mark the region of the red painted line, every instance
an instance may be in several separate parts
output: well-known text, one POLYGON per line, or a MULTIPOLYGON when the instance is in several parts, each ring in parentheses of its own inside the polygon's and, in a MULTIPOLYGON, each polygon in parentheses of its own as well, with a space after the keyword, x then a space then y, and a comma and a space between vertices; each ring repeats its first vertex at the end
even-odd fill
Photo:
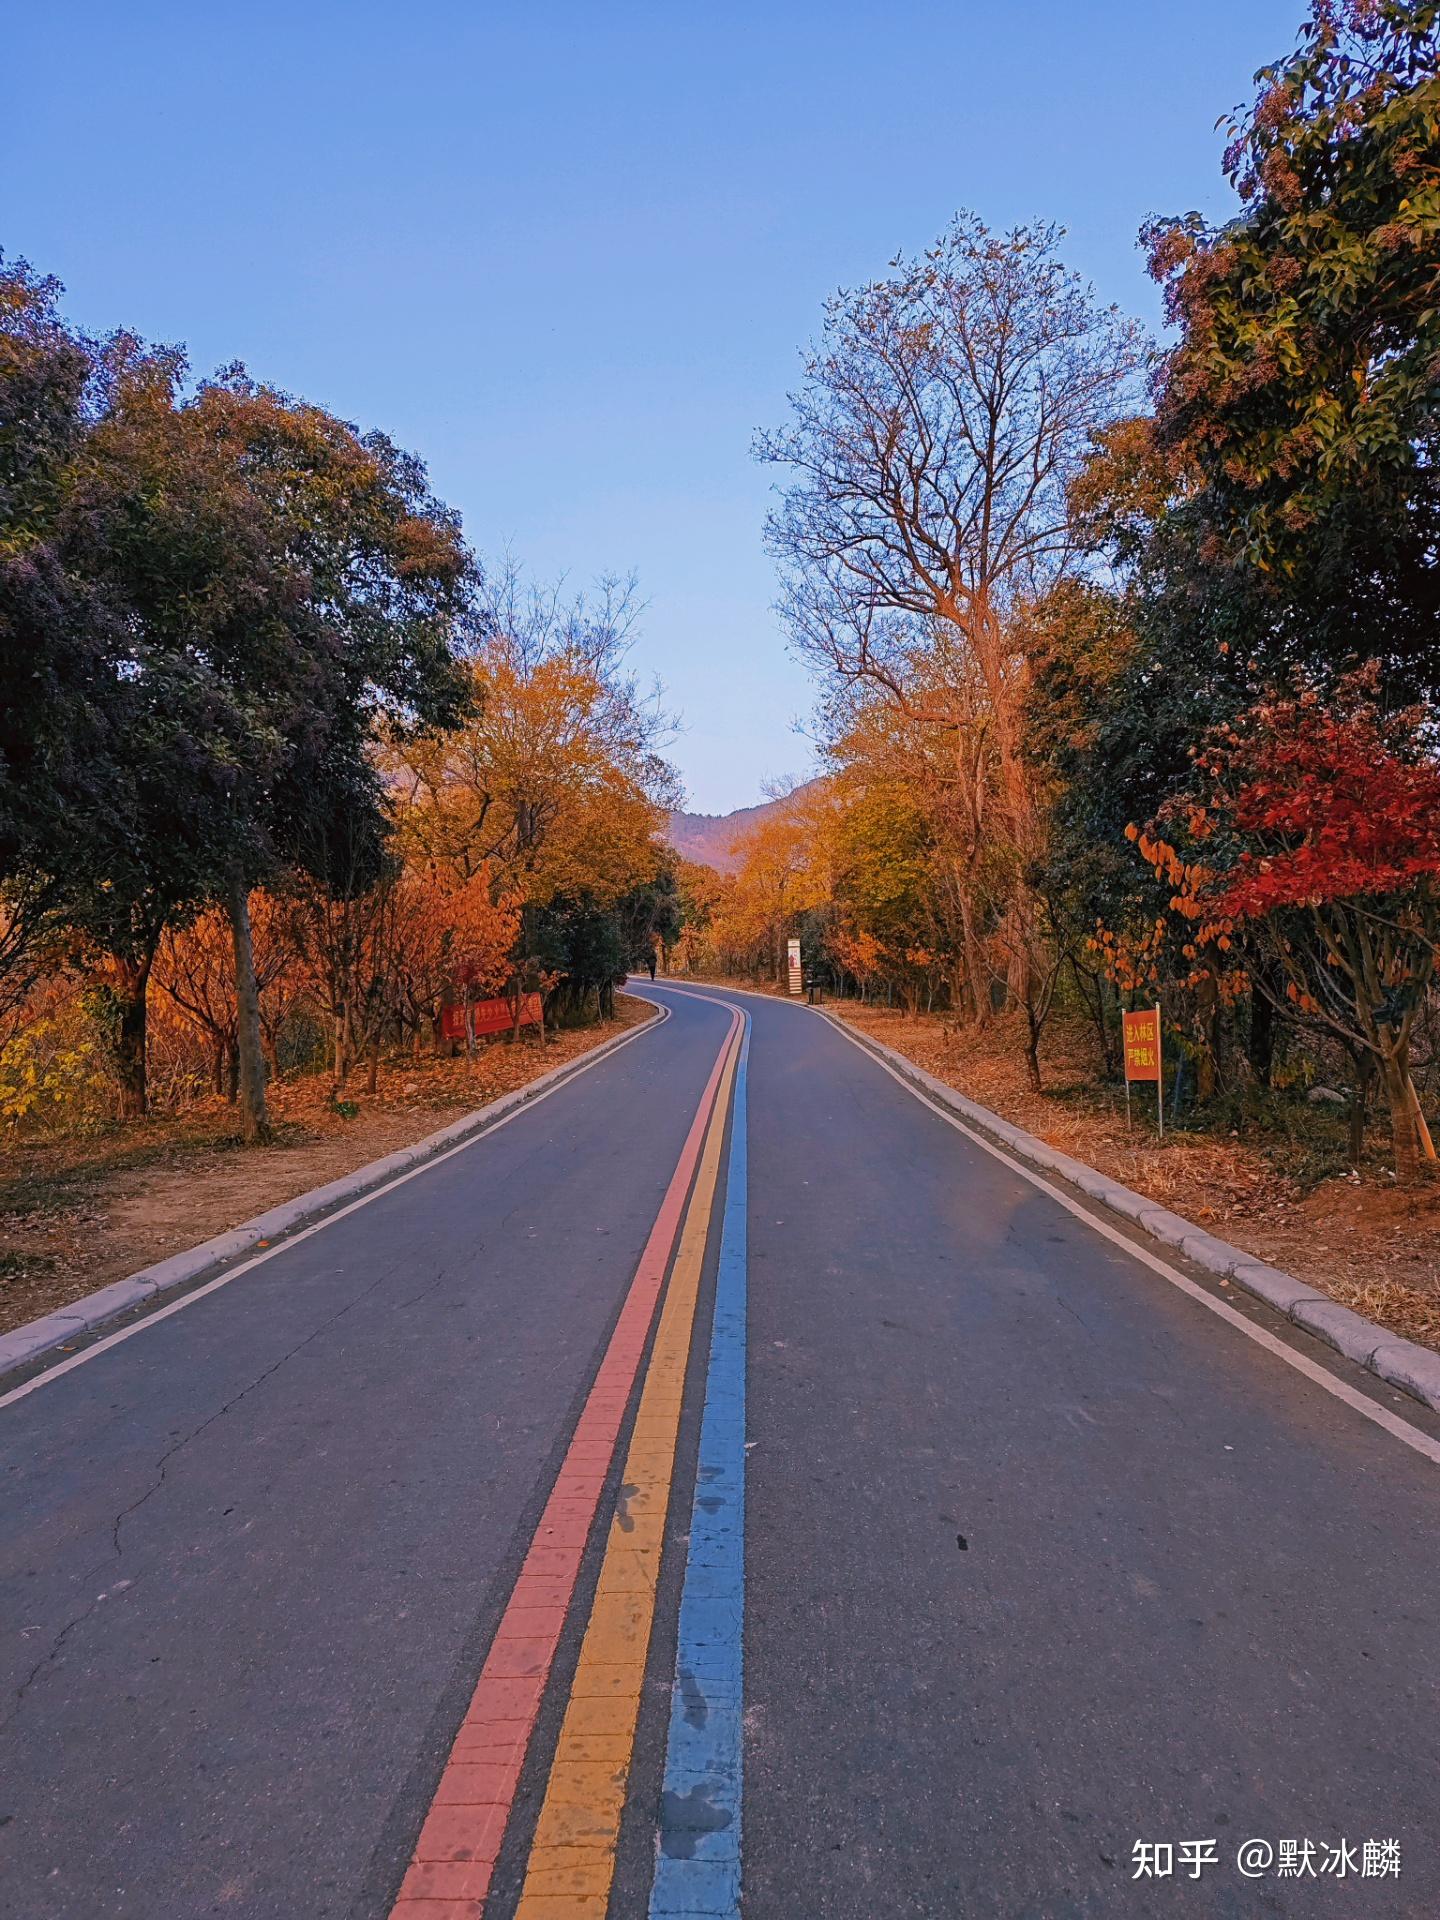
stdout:
POLYGON ((480 1920, 519 1779, 627 1404, 630 1399, 725 1065, 742 1023, 734 1011, 606 1350, 497 1629, 392 1911, 392 1920, 480 1920))

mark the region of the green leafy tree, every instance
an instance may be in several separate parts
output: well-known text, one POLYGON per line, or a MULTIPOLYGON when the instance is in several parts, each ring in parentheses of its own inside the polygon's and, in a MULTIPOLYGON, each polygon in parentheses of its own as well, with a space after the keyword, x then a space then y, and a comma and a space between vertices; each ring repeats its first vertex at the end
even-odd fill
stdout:
POLYGON ((1251 650, 1280 637, 1291 664, 1326 665, 1337 675, 1369 657, 1383 662, 1388 681, 1409 694, 1440 683, 1440 317, 1436 269, 1440 227, 1440 10, 1432 0, 1316 0, 1293 55, 1260 70, 1254 103, 1232 121, 1225 168, 1244 205, 1239 217, 1217 228, 1194 214, 1150 223, 1151 263, 1181 333, 1160 386, 1159 423, 1166 444, 1204 489, 1197 556, 1215 569, 1247 572, 1269 617, 1253 623, 1251 650))
POLYGON ((650 958, 666 954, 679 939, 686 921, 685 903, 681 890, 676 856, 667 849, 662 849, 654 876, 640 883, 622 895, 615 908, 619 919, 626 968, 634 968, 647 965, 650 958))
POLYGON ((55 849, 73 836, 74 825, 106 809, 124 720, 118 669, 127 641, 120 609, 93 584, 69 573, 60 550, 61 517, 69 476, 93 416, 101 348, 68 324, 58 311, 59 284, 39 276, 23 260, 6 263, 0 255, 0 686, 0 1012, 23 1002, 57 928, 67 860, 54 857, 55 849))
POLYGON ((144 1107, 144 1004, 149 965, 164 926, 212 898, 230 912, 236 952, 242 1123, 252 1139, 266 1132, 259 1022, 248 918, 249 889, 291 865, 350 890, 369 888, 380 870, 387 818, 370 748, 378 714, 403 724, 453 719, 465 695, 448 643, 462 609, 467 560, 454 520, 425 494, 422 470, 377 435, 362 439, 345 423, 232 372, 184 400, 179 356, 144 357, 117 366, 112 405, 94 429, 74 491, 69 562, 124 604, 133 638, 126 698, 136 708, 120 832, 101 826, 72 888, 70 914, 113 956, 117 977, 116 1034, 133 1107, 144 1107))
POLYGON ((68 331, 56 316, 54 285, 12 274, 1 374, 20 398, 33 389, 36 429, 0 449, 6 480, 0 646, 17 655, 57 608, 64 616, 25 684, 24 712, 6 727, 0 832, 12 886, 42 885, 48 910, 107 957, 107 1017, 126 1113, 145 1110, 146 989, 160 935, 213 900, 227 906, 234 932, 243 1123, 250 1138, 265 1134, 264 1078, 248 912, 250 888, 293 867, 363 892, 381 871, 388 810, 371 748, 381 716, 391 733, 454 721, 470 694, 451 644, 469 609, 470 563, 455 519, 429 495, 421 465, 389 443, 231 371, 186 396, 184 356, 118 335, 97 346, 68 331), (54 753, 72 728, 89 751, 54 753))
POLYGON ((1190 1033, 1200 1094, 1212 1092, 1237 1021, 1256 1080, 1269 1080, 1276 1035, 1275 1003, 1265 995, 1236 996, 1236 961, 1218 971, 1193 953, 1187 927, 1169 916, 1170 892, 1133 852, 1133 824, 1151 819, 1192 777, 1192 751, 1203 734, 1258 700, 1267 674, 1286 656, 1286 641, 1250 570, 1214 566, 1206 557, 1205 498, 1190 472, 1165 455, 1148 420, 1136 419, 1102 438, 1071 489, 1071 512, 1104 572, 1060 583, 1029 609, 1030 678, 1026 708, 1026 746, 1048 797, 1048 833, 1032 880, 1064 945, 1074 985, 1096 1026, 1106 1067, 1113 1060, 1115 1013, 1108 990, 1162 992, 1172 1015, 1190 1033))

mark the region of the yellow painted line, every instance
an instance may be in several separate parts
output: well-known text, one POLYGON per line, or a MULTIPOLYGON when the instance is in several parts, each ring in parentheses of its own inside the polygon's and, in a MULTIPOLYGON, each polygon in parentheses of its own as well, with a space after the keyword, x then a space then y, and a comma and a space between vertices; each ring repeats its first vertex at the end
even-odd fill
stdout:
POLYGON ((708 1131, 647 1370, 601 1570, 531 1850, 515 1920, 605 1920, 647 1660, 692 1332, 739 1049, 733 1044, 708 1131))

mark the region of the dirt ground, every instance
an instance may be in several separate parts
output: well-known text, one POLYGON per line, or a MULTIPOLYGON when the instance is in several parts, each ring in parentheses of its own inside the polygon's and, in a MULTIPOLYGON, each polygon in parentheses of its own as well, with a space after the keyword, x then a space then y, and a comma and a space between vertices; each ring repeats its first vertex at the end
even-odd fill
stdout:
POLYGON ((332 1108, 328 1075, 311 1076, 273 1085, 269 1093, 277 1137, 272 1147, 245 1150, 237 1140, 233 1112, 218 1098, 179 1117, 160 1117, 86 1136, 11 1137, 0 1145, 0 1332, 9 1330, 415 1141, 656 1014, 653 1006, 619 994, 615 1022, 551 1035, 542 1049, 532 1034, 489 1042, 473 1059, 384 1061, 376 1095, 365 1093, 363 1072, 353 1079, 344 1097, 353 1114, 332 1108))
POLYGON ((1407 1191, 1397 1188, 1386 1162, 1384 1128, 1376 1128, 1359 1175, 1346 1164, 1343 1110, 1278 1099, 1245 1138, 1182 1130, 1159 1141, 1148 1111, 1127 1129, 1123 1093, 1095 1085, 1091 1041, 1083 1028, 1056 1025, 1042 1056, 1047 1091, 1037 1096, 1027 1085, 1020 1032, 1013 1022, 999 1019, 983 1033, 953 1026, 944 1015, 919 1015, 837 1001, 828 1008, 1016 1125, 1292 1274, 1400 1334, 1440 1350, 1440 1181, 1407 1191))

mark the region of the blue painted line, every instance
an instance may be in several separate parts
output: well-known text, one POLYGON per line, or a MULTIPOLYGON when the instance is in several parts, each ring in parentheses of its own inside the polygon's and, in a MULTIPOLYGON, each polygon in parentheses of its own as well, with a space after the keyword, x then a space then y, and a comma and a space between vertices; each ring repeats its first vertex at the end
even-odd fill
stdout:
POLYGON ((650 1920, 736 1920, 740 1912, 742 1763, 747 1236, 747 1072, 751 1022, 747 1013, 734 1090, 726 1191, 688 1555, 680 1605, 676 1662, 660 1813, 659 1849, 649 1908, 650 1920))

